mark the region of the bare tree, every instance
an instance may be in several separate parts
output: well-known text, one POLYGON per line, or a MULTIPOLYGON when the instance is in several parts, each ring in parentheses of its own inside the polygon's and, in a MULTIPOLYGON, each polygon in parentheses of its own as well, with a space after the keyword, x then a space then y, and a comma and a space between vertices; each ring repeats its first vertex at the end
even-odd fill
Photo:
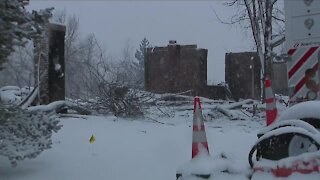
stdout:
POLYGON ((118 71, 124 74, 121 75, 123 76, 122 78, 125 82, 127 86, 133 87, 137 88, 139 84, 138 82, 139 80, 137 76, 137 70, 134 66, 134 50, 132 46, 131 45, 129 40, 126 40, 125 44, 122 50, 122 56, 120 60, 119 68, 123 70, 118 71))
POLYGON ((5 68, 1 71, 0 72, 0 81, 2 85, 0 83, 0 87, 4 85, 15 85, 20 87, 33 85, 33 45, 31 41, 29 41, 29 43, 23 47, 19 46, 15 47, 15 51, 8 57, 8 61, 9 62, 5 63, 5 68))
POLYGON ((78 66, 82 71, 77 74, 79 80, 78 82, 79 90, 82 89, 79 93, 82 99, 95 99, 95 102, 90 101, 91 107, 101 113, 108 113, 110 112, 118 116, 129 117, 143 115, 142 100, 146 94, 136 89, 135 78, 132 71, 131 65, 133 58, 133 49, 127 40, 121 56, 116 62, 106 55, 106 51, 102 49, 100 44, 94 35, 89 35, 81 44, 82 49, 78 54, 83 58, 79 62, 78 66))
POLYGON ((121 55, 115 62, 113 58, 107 55, 106 51, 101 44, 96 38, 94 34, 90 34, 84 38, 80 38, 78 32, 79 22, 75 15, 67 18, 65 11, 60 11, 54 16, 56 22, 63 23, 67 26, 65 49, 66 69, 66 84, 68 96, 72 98, 81 99, 88 102, 91 99, 97 99, 93 106, 94 109, 104 112, 111 112, 116 115, 128 117, 141 115, 143 114, 140 102, 143 95, 139 91, 135 90, 136 83, 136 74, 132 67, 134 58, 133 47, 131 46, 129 41, 126 41, 121 55))
POLYGON ((89 66, 90 70, 90 80, 91 78, 89 89, 90 92, 97 100, 95 107, 95 109, 101 112, 112 112, 115 116, 131 117, 143 115, 142 105, 140 99, 142 97, 140 93, 133 88, 130 88, 127 83, 128 82, 125 78, 126 72, 122 71, 126 68, 122 68, 119 64, 115 64, 111 68, 107 68, 110 66, 105 64, 105 62, 100 62, 98 66, 89 66))
POLYGON ((67 16, 66 9, 62 9, 64 10, 55 10, 54 14, 53 15, 52 20, 54 23, 58 23, 65 24, 66 22, 67 16))
POLYGON ((69 16, 68 17, 65 9, 63 10, 57 11, 53 16, 53 17, 52 21, 58 23, 65 24, 67 29, 66 31, 65 46, 65 58, 67 62, 70 60, 73 55, 77 52, 77 48, 76 47, 79 40, 79 21, 78 17, 74 14, 69 16))
POLYGON ((80 96, 86 99, 92 97, 93 97, 92 91, 94 93, 97 88, 96 80, 94 74, 95 71, 98 71, 106 75, 106 73, 109 69, 109 65, 105 50, 102 49, 100 44, 95 37, 94 34, 91 34, 86 37, 83 41, 81 41, 80 47, 81 51, 78 54, 78 69, 82 69, 75 74, 74 75, 78 77, 79 80, 77 85, 78 87, 78 96, 80 96))
MULTIPOLYGON (((252 34, 256 47, 257 52, 260 58, 261 67, 262 75, 262 83, 265 78, 272 78, 273 73, 272 70, 272 63, 273 57, 277 54, 274 52, 274 48, 280 45, 284 42, 285 38, 284 31, 284 16, 283 11, 279 8, 279 4, 280 0, 233 0, 228 2, 224 4, 231 7, 237 6, 237 12, 231 17, 231 21, 227 22, 227 24, 239 24, 246 28, 249 28, 252 34)), ((264 87, 263 89, 263 98, 264 96, 264 87)), ((220 22, 226 23, 224 20, 220 22)))

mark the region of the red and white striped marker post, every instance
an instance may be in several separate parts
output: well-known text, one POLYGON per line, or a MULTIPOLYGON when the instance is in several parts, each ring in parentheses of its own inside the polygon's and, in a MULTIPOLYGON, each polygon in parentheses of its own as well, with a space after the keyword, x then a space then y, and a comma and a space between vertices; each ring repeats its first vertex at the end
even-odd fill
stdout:
POLYGON ((192 147, 192 158, 196 157, 200 152, 206 152, 209 156, 209 151, 208 144, 206 136, 205 128, 204 123, 204 119, 202 115, 201 105, 200 100, 200 98, 196 96, 194 99, 194 107, 193 124, 193 128, 192 147))
MULTIPOLYGON (((288 86, 291 91, 290 98, 290 106, 295 104, 299 102, 307 100, 308 98, 308 93, 313 92, 317 93, 318 90, 317 87, 319 83, 319 79, 315 76, 314 79, 310 79, 313 73, 309 74, 310 71, 317 72, 318 70, 318 63, 319 59, 318 55, 320 46, 300 46, 298 44, 292 48, 288 50, 288 55, 291 59, 287 61, 287 66, 288 86), (309 80, 314 82, 308 82, 309 80)), ((315 100, 313 99, 308 99, 311 100, 315 100)))
POLYGON ((265 97, 266 105, 266 125, 268 126, 275 121, 275 120, 277 116, 277 111, 275 98, 271 87, 271 81, 268 79, 266 79, 265 82, 265 93, 266 99, 265 97))

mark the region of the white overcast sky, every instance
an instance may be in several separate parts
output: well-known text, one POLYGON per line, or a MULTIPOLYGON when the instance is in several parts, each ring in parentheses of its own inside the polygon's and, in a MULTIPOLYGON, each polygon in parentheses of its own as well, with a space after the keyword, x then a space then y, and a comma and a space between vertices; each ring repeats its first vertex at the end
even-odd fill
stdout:
POLYGON ((113 1, 103 0, 97 1, 71 0, 67 1, 59 0, 30 0, 30 4, 27 9, 39 9, 47 7, 55 7, 56 11, 66 9, 67 14, 75 14, 79 17, 80 25, 80 31, 82 35, 94 33, 107 50, 109 54, 115 57, 120 55, 125 44, 128 40, 131 46, 137 49, 141 40, 145 37, 150 41, 153 46, 166 46, 169 40, 176 40, 180 44, 197 44, 199 48, 204 48, 208 49, 208 80, 210 84, 224 81, 225 53, 230 52, 253 51, 254 45, 250 34, 246 34, 241 28, 220 23, 215 16, 212 9, 216 11, 222 19, 227 19, 235 13, 235 9, 223 6, 223 1, 218 0, 204 1, 162 1, 158 0, 132 1, 113 1))

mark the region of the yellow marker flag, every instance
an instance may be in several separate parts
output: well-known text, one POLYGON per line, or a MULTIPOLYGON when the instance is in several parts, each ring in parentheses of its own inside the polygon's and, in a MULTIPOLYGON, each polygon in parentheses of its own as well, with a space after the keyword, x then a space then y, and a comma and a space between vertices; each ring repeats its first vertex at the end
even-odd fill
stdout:
POLYGON ((90 144, 93 144, 95 141, 96 140, 94 135, 92 135, 89 140, 90 144))

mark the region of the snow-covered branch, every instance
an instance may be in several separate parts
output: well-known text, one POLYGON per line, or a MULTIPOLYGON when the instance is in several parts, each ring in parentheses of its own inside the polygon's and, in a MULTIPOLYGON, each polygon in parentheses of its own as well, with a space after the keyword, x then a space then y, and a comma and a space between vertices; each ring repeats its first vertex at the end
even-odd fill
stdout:
POLYGON ((23 160, 27 158, 34 158, 38 156, 41 152, 47 149, 51 148, 52 142, 51 138, 53 132, 57 132, 62 126, 59 123, 59 119, 53 114, 48 114, 40 112, 30 112, 22 109, 18 107, 5 107, 0 105, 0 155, 8 158, 13 166, 16 166, 18 161, 23 160))
POLYGON ((274 0, 270 3, 273 5, 279 0, 274 0))
POLYGON ((237 117, 231 110, 236 108, 240 108, 245 104, 253 103, 253 100, 249 99, 246 100, 226 105, 220 105, 216 106, 216 110, 222 113, 228 117, 232 120, 238 119, 237 118, 237 117))
POLYGON ((224 105, 225 108, 230 109, 240 108, 245 104, 255 103, 254 102, 252 99, 248 99, 238 102, 232 103, 228 105, 224 105))
POLYGON ((88 110, 78 105, 71 102, 65 101, 56 101, 46 105, 42 105, 34 106, 27 108, 27 111, 32 112, 37 112, 41 111, 42 112, 46 112, 59 111, 65 109, 71 109, 76 111, 83 115, 87 115, 92 113, 88 110))
POLYGON ((228 117, 232 120, 235 120, 237 116, 233 114, 230 110, 223 106, 216 106, 216 110, 217 110, 222 113, 228 117))
POLYGON ((281 35, 279 35, 274 38, 269 42, 271 47, 273 47, 273 48, 278 46, 285 42, 285 35, 283 34, 281 35))

